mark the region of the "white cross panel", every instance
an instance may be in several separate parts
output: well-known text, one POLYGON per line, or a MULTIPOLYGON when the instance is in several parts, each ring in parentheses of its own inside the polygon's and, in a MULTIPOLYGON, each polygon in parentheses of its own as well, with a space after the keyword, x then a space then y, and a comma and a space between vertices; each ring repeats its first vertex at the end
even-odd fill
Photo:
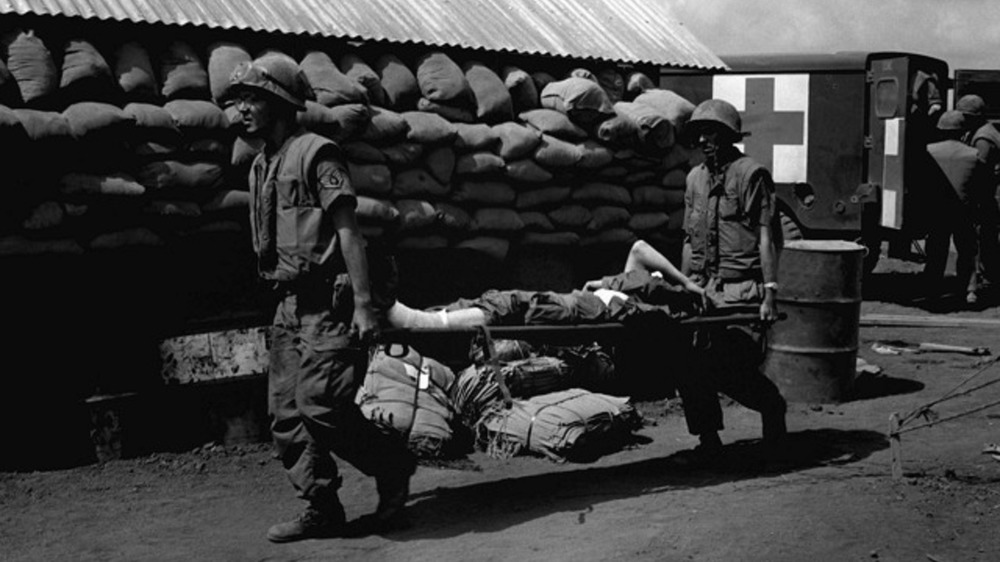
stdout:
MULTIPOLYGON (((774 111, 798 111, 804 114, 802 136, 804 143, 800 145, 774 145, 773 150, 774 161, 771 172, 775 181, 781 183, 807 182, 807 169, 809 106, 809 74, 753 74, 751 75, 714 75, 713 80, 713 97, 724 100, 734 105, 742 113, 746 108, 746 79, 751 78, 773 78, 775 82, 774 111)), ((741 143, 738 148, 744 149, 741 143)))

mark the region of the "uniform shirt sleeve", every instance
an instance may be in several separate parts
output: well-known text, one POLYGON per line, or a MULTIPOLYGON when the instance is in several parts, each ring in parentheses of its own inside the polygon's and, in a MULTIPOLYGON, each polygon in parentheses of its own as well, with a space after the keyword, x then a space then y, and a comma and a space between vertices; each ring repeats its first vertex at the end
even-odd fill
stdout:
POLYGON ((691 173, 689 173, 686 182, 686 186, 684 198, 684 208, 682 229, 684 234, 685 241, 690 241, 690 230, 692 226, 691 213, 692 215, 694 197, 692 183, 693 183, 691 173))
POLYGON ((325 210, 329 210, 336 205, 346 204, 354 208, 356 204, 356 196, 346 167, 339 156, 339 152, 335 148, 331 150, 323 150, 316 157, 314 167, 314 185, 316 185, 320 206, 325 210))
POLYGON ((760 170, 754 174, 744 195, 743 209, 750 221, 756 226, 770 224, 773 216, 774 208, 774 185, 770 174, 765 170, 760 170))

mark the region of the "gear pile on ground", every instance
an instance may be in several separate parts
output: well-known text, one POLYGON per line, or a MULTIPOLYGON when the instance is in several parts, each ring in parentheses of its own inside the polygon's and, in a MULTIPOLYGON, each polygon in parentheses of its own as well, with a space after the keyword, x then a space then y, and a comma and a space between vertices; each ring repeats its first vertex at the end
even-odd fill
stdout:
MULTIPOLYGON (((625 77, 615 69, 573 69, 562 76, 508 65, 496 69, 475 58, 459 60, 433 48, 407 59, 343 47, 337 53, 317 43, 303 42, 293 54, 318 94, 299 118, 306 128, 336 140, 342 146, 359 198, 358 213, 365 234, 399 249, 467 248, 503 260, 513 244, 555 246, 632 243, 638 236, 651 241, 680 236, 685 174, 699 156, 677 142, 694 105, 670 91, 655 88, 640 72, 625 77)), ((16 29, 1 37, 6 71, 0 75, 0 131, 11 160, 9 199, 0 218, 0 252, 7 255, 70 253, 134 245, 164 245, 191 233, 243 230, 248 199, 246 173, 257 149, 235 136, 235 109, 218 104, 234 66, 252 58, 250 48, 226 40, 203 45, 176 40, 155 48, 138 40, 109 41, 30 29, 16 29)), ((255 44, 256 55, 275 48, 255 44)))
POLYGON ((534 454, 558 461, 589 459, 620 448, 629 442, 632 432, 642 427, 642 418, 625 397, 617 397, 579 387, 593 381, 581 364, 573 367, 558 357, 535 353, 527 343, 503 339, 496 373, 491 365, 475 361, 455 375, 449 367, 406 346, 397 344, 380 347, 374 355, 356 399, 365 416, 382 426, 405 435, 412 451, 423 459, 447 459, 462 456, 475 446, 495 457, 504 458, 520 454, 534 454), (496 377, 501 377, 510 390, 513 402, 506 404, 496 377))

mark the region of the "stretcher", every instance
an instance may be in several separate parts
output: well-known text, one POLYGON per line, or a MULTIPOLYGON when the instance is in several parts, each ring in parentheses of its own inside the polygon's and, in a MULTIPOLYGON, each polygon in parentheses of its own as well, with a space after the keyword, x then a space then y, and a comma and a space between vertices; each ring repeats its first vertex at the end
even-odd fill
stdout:
MULTIPOLYGON (((648 325, 640 323, 607 322, 570 325, 511 325, 489 326, 456 326, 444 328, 393 328, 384 330, 380 336, 380 343, 410 345, 419 348, 445 344, 451 346, 466 345, 465 350, 474 342, 478 341, 493 379, 500 388, 505 404, 509 407, 512 403, 512 397, 501 373, 495 349, 494 340, 499 339, 523 340, 529 343, 555 345, 569 345, 593 342, 617 344, 637 334, 634 330, 648 329, 648 325)), ((670 328, 693 332, 698 329, 729 326, 750 326, 760 324, 759 307, 755 305, 720 308, 704 314, 669 322, 670 328)))

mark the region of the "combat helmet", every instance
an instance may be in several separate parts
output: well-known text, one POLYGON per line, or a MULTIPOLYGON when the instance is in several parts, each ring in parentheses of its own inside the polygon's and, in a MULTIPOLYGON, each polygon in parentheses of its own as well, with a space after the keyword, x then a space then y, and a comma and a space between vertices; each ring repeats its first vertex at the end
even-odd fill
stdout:
POLYGON ((294 59, 281 53, 270 52, 250 62, 241 63, 232 71, 224 98, 231 99, 241 91, 248 89, 262 91, 279 98, 300 110, 304 110, 306 100, 315 100, 315 94, 306 76, 294 59))
POLYGON ((686 132, 692 135, 696 135, 707 125, 713 123, 721 124, 727 132, 731 133, 731 140, 738 141, 749 134, 742 131, 742 123, 740 115, 736 108, 730 103, 720 99, 709 99, 696 106, 685 126, 686 132))

